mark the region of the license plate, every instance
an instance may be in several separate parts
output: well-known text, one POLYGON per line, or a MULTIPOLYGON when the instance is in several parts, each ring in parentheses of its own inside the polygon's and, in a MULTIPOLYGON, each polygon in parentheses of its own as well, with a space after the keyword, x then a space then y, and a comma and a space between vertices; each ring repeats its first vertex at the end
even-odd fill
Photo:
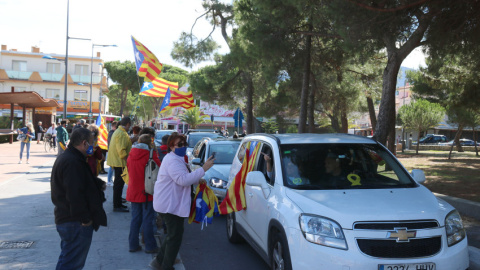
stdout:
POLYGON ((435 263, 418 263, 416 264, 383 264, 379 265, 378 269, 381 270, 436 270, 435 263))

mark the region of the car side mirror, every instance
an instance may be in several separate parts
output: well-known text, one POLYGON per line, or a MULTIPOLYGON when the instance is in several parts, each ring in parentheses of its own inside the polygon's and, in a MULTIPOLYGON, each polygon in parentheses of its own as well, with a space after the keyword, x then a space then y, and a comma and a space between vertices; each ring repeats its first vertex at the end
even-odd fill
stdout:
POLYGON ((416 182, 420 184, 424 183, 426 180, 425 174, 423 170, 417 169, 413 169, 411 173, 411 175, 416 182))
POLYGON ((194 165, 202 166, 202 163, 200 158, 195 158, 190 162, 194 165))
POLYGON ((258 171, 252 171, 247 174, 246 183, 246 185, 253 186, 257 186, 261 188, 263 192, 265 198, 267 198, 270 194, 270 189, 267 183, 265 176, 262 172, 258 171))

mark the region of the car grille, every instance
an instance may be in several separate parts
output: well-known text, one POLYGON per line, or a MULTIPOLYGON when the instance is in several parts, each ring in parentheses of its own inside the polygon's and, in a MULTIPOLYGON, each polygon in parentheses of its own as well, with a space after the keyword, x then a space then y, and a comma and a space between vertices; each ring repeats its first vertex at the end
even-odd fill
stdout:
POLYGON ((412 239, 408 242, 397 242, 396 240, 370 239, 357 239, 358 246, 363 253, 370 256, 382 258, 412 258, 432 256, 439 252, 441 248, 441 236, 436 237, 419 239, 412 239))
POLYGON ((409 221, 387 222, 358 222, 354 224, 354 229, 375 230, 392 230, 396 228, 407 228, 410 230, 417 229, 415 230, 421 229, 425 229, 438 228, 439 226, 438 222, 434 220, 426 220, 424 221, 409 221))

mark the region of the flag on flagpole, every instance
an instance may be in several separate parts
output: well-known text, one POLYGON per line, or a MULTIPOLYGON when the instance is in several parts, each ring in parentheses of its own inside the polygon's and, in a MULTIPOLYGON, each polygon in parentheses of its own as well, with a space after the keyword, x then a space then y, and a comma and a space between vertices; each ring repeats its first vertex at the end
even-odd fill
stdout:
POLYGON ((258 155, 257 155, 261 145, 261 143, 255 142, 249 142, 246 147, 245 153, 240 171, 236 175, 234 179, 228 188, 226 195, 219 207, 219 212, 223 215, 239 211, 246 209, 245 190, 245 183, 247 174, 252 171, 258 155))
POLYGON ((154 97, 164 97, 168 88, 169 87, 173 89, 178 89, 178 82, 171 82, 161 78, 157 77, 152 81, 150 82, 144 82, 140 92, 140 95, 142 95, 154 97))
POLYGON ((152 81, 161 73, 163 65, 159 61, 153 53, 141 43, 132 36, 132 41, 134 50, 135 60, 136 67, 138 76, 144 77, 146 81, 152 81))
POLYGON ((106 150, 108 149, 108 132, 106 127, 104 118, 99 114, 96 121, 96 124, 99 130, 98 139, 97 138, 98 145, 101 149, 106 150))
POLYGON ((173 89, 167 88, 167 92, 166 93, 163 101, 160 108, 160 113, 162 113, 172 108, 177 107, 184 107, 182 108, 189 109, 195 107, 194 103, 193 102, 193 96, 191 91, 185 92, 187 93, 183 92, 173 89))

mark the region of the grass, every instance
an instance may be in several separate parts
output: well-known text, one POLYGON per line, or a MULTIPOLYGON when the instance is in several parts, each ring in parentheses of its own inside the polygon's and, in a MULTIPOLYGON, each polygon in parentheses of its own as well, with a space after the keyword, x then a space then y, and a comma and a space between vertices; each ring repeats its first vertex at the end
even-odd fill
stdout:
POLYGON ((473 201, 480 202, 480 157, 476 156, 475 152, 465 152, 461 153, 457 152, 452 152, 452 158, 448 160, 449 151, 420 151, 417 156, 414 151, 405 151, 405 153, 397 152, 397 157, 409 172, 413 169, 421 169, 425 172, 426 178, 424 185, 432 191, 450 196, 461 198, 473 201))

